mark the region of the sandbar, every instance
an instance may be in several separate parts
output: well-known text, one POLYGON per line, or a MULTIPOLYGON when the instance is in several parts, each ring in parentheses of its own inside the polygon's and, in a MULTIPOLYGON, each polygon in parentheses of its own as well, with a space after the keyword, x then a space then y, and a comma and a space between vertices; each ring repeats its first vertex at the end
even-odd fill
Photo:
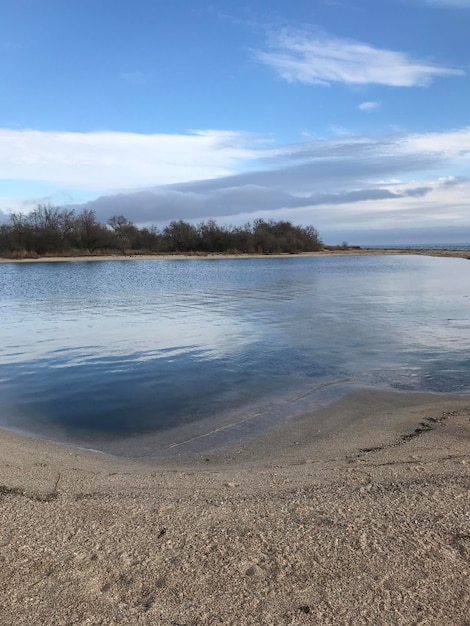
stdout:
POLYGON ((470 259, 470 250, 438 249, 431 248, 427 249, 395 248, 386 249, 366 248, 354 248, 339 248, 330 249, 326 248, 319 251, 290 254, 238 254, 212 253, 187 255, 189 254, 97 254, 69 256, 40 256, 33 258, 18 258, 0 257, 0 263, 75 262, 110 261, 163 260, 198 260, 269 258, 289 258, 335 256, 371 256, 394 255, 417 255, 458 258, 470 259))

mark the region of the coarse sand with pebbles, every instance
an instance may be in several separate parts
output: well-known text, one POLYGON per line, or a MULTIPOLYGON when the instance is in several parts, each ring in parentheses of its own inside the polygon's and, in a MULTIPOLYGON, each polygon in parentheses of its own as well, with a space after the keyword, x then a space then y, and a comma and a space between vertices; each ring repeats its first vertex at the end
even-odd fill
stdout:
POLYGON ((470 397, 357 391, 326 410, 345 416, 345 426, 323 438, 316 438, 315 419, 308 415, 262 437, 197 457, 164 462, 124 459, 2 431, 0 435, 0 622, 1 626, 134 625, 196 626, 205 624, 248 625, 439 625, 470 625, 470 508, 469 503, 470 397))

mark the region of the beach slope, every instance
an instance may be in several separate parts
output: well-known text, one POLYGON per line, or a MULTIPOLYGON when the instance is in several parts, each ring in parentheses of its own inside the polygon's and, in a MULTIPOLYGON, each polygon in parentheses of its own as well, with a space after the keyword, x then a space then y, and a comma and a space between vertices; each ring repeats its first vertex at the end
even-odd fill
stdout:
POLYGON ((469 568, 470 545, 469 486, 470 402, 461 397, 454 400, 373 394, 363 392, 339 402, 334 411, 356 414, 346 427, 317 441, 309 416, 261 440, 204 458, 180 461, 172 465, 118 458, 2 431, 0 439, 0 559, 0 623, 5 626, 81 624, 195 626, 200 624, 267 625, 338 624, 469 625, 470 605, 469 568))

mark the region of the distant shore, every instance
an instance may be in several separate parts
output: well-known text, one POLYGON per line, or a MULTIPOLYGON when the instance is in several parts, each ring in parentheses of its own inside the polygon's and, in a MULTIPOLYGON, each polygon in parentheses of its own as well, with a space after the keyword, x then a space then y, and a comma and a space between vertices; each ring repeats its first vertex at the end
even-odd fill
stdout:
POLYGON ((423 249, 395 248, 383 249, 350 247, 352 248, 331 247, 319 251, 290 254, 226 254, 220 253, 192 254, 95 254, 75 256, 40 256, 33 258, 18 258, 0 257, 0 263, 23 263, 68 262, 115 261, 140 260, 190 260, 223 259, 272 258, 289 258, 335 256, 368 256, 397 255, 418 255, 442 257, 449 257, 470 259, 470 250, 436 249, 423 249))

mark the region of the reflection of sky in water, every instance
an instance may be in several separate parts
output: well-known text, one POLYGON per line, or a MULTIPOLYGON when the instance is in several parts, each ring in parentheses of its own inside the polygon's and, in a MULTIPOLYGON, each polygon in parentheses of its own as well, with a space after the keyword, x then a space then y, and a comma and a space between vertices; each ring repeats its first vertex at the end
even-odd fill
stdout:
POLYGON ((323 383, 348 378, 359 383, 420 390, 463 391, 470 390, 470 364, 468 354, 470 339, 470 265, 466 260, 395 256, 240 260, 152 261, 0 265, 0 422, 13 427, 43 431, 130 433, 145 432, 236 410, 242 413, 262 400, 281 403, 323 383))
POLYGON ((47 302, 39 302, 35 315, 31 310, 22 323, 22 336, 17 336, 16 325, 11 329, 13 336, 7 337, 2 361, 25 362, 41 357, 69 359, 71 364, 77 364, 95 356, 108 357, 126 356, 142 359, 158 357, 160 353, 167 355, 169 350, 176 353, 196 344, 215 357, 235 351, 240 344, 247 342, 235 332, 236 328, 227 316, 220 315, 215 311, 203 310, 197 307, 178 310, 178 303, 173 303, 173 318, 163 308, 172 308, 172 302, 159 303, 151 311, 145 302, 140 302, 138 298, 119 303, 119 307, 114 307, 112 299, 106 298, 101 300, 96 299, 92 302, 68 301, 62 303, 62 307, 49 307, 47 302))

